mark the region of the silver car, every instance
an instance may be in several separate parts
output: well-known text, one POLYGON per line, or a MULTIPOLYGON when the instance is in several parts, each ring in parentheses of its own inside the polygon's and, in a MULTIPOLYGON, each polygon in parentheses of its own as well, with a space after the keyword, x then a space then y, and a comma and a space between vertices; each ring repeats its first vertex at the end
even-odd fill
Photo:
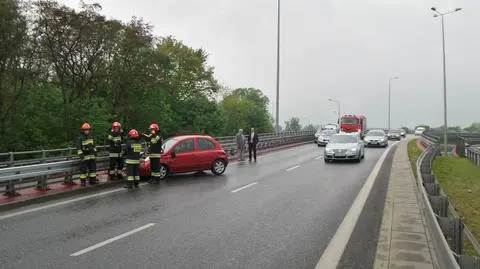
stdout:
POLYGON ((388 145, 388 139, 386 133, 382 130, 371 130, 364 136, 365 147, 387 147, 388 145))
POLYGON ((333 161, 338 160, 354 160, 359 163, 364 157, 365 150, 364 143, 360 137, 357 133, 339 133, 331 136, 329 142, 325 148, 324 158, 325 162, 333 161))
POLYGON ((331 136, 336 133, 337 133, 336 130, 330 130, 326 129, 328 130, 322 130, 319 134, 316 140, 318 147, 327 145, 329 141, 331 136))

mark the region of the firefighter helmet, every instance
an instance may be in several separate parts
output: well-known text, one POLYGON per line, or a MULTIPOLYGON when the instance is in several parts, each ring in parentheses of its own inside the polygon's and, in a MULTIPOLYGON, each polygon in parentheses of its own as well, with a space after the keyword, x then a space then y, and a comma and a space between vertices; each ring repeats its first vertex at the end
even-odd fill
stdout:
POLYGON ((121 126, 120 122, 116 121, 112 123, 112 130, 120 130, 121 126))
POLYGON ((151 130, 155 130, 153 131, 158 132, 159 131, 159 127, 158 124, 154 123, 152 123, 149 128, 151 130))
POLYGON ((81 128, 83 130, 90 130, 91 128, 90 124, 86 123, 84 123, 81 128))
POLYGON ((133 139, 135 139, 139 138, 139 134, 137 130, 135 129, 131 129, 128 134, 129 137, 133 139))

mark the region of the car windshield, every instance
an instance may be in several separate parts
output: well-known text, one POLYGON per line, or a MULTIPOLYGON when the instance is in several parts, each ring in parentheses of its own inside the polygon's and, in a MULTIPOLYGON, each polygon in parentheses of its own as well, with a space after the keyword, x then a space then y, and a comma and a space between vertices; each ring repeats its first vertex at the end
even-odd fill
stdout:
POLYGON ((356 143, 358 142, 358 138, 352 135, 333 135, 330 140, 333 143, 356 143))
POLYGON ((359 120, 355 118, 342 118, 341 120, 341 124, 359 124, 359 120))
POLYGON ((333 130, 323 130, 320 134, 324 136, 330 136, 335 133, 337 133, 333 130))
POLYGON ((388 132, 395 134, 400 133, 400 130, 391 130, 388 132))
POLYGON ((163 144, 162 143, 162 148, 164 152, 167 152, 177 141, 177 140, 173 138, 168 138, 170 139, 165 140, 163 144))
POLYGON ((366 136, 385 136, 385 133, 381 131, 371 131, 367 133, 366 136))
POLYGON ((419 127, 415 130, 420 131, 422 131, 426 129, 422 127, 419 127))

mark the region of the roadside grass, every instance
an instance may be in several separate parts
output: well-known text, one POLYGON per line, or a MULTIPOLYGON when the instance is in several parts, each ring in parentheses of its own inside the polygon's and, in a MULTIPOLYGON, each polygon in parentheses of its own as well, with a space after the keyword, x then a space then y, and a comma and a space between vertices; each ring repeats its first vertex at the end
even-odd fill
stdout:
MULTIPOLYGON (((475 165, 469 160, 465 158, 437 156, 433 163, 433 172, 443 191, 448 197, 458 214, 464 219, 465 223, 477 240, 480 239, 480 168, 475 165)), ((464 250, 466 255, 478 256, 480 254, 475 251, 469 240, 465 238, 464 250)))
POLYGON ((409 141, 407 146, 408 150, 408 155, 410 162, 415 178, 417 177, 417 174, 416 163, 419 157, 423 152, 417 145, 417 140, 419 139, 414 139, 410 141, 409 141))

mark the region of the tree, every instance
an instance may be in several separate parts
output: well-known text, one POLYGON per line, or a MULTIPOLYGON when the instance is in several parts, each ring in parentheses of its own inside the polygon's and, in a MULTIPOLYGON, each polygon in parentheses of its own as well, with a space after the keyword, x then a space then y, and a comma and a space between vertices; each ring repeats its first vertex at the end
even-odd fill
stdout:
POLYGON ((302 127, 300 123, 300 119, 297 117, 293 117, 286 121, 285 122, 285 131, 291 131, 296 132, 301 131, 302 127))
POLYGON ((309 124, 305 126, 302 129, 302 131, 314 131, 318 130, 320 126, 319 125, 315 125, 309 124))
POLYGON ((463 129, 466 131, 471 132, 480 132, 480 123, 476 122, 473 123, 469 126, 463 129))
POLYGON ((251 88, 239 88, 227 94, 220 104, 227 120, 225 131, 228 133, 233 134, 240 129, 247 129, 254 127, 258 133, 267 132, 273 132, 274 130, 273 123, 268 111, 269 99, 259 89, 251 88))

